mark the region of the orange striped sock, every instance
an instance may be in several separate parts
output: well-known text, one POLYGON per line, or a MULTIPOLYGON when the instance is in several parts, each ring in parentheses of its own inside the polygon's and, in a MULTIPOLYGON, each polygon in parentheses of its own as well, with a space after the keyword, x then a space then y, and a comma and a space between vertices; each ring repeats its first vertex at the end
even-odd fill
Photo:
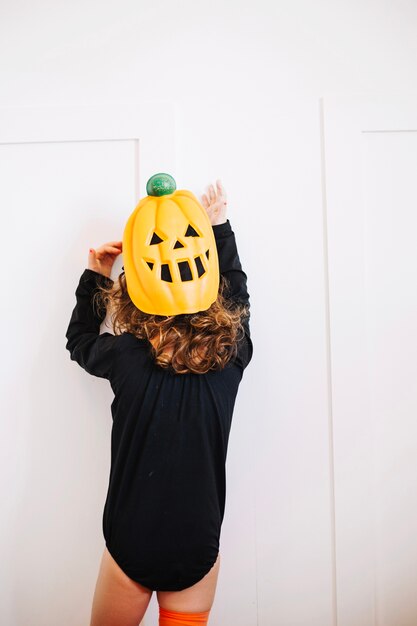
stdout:
POLYGON ((210 610, 196 613, 188 613, 169 610, 159 606, 159 626, 207 626, 210 610))

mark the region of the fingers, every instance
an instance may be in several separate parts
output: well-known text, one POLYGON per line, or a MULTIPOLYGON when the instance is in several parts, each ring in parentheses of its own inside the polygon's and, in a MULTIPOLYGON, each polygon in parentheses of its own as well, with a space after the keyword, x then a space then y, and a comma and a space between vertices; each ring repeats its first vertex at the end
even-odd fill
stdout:
POLYGON ((220 179, 216 179, 216 190, 213 184, 208 185, 206 194, 202 194, 202 204, 209 216, 212 223, 220 216, 224 216, 227 208, 227 198, 224 187, 220 179))
POLYGON ((96 254, 98 258, 102 258, 105 254, 119 255, 122 251, 122 241, 118 242, 114 241, 116 242, 109 242, 105 244, 104 244, 97 249, 96 250, 96 254))
POLYGON ((216 189, 215 189, 213 184, 208 185, 208 192, 209 202, 210 204, 216 202, 218 196, 223 196, 226 200, 226 193, 223 185, 220 179, 216 179, 216 189))
POLYGON ((96 252, 96 258, 99 259, 104 259, 107 255, 116 256, 120 254, 120 250, 110 247, 106 247, 104 248, 99 248, 96 252))
POLYGON ((216 199, 216 194, 214 188, 214 187, 211 183, 208 188, 209 203, 211 204, 215 203, 216 199))
POLYGON ((224 195, 225 197, 225 190, 222 183, 220 179, 217 179, 216 184, 218 192, 220 195, 224 195))

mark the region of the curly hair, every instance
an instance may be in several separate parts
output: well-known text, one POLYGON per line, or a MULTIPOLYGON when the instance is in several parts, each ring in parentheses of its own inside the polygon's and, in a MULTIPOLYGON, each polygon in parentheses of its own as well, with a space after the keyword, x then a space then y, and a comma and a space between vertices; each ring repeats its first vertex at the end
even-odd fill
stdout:
POLYGON ((118 282, 99 285, 94 296, 95 304, 104 311, 109 311, 114 334, 118 335, 127 332, 141 339, 148 339, 151 353, 158 365, 180 374, 191 373, 203 374, 211 370, 220 370, 237 355, 238 343, 244 336, 243 318, 249 317, 249 304, 236 302, 226 296, 231 284, 225 276, 221 274, 217 300, 206 310, 190 314, 182 314, 167 316, 146 313, 137 308, 128 294, 124 270, 119 276, 118 282), (171 356, 165 350, 169 348, 173 348, 171 356))

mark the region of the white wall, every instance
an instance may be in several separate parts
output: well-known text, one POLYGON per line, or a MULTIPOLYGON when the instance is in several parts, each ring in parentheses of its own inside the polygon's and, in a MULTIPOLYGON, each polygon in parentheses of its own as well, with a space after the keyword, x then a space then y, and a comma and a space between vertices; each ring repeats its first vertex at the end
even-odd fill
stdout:
MULTIPOLYGON (((254 356, 243 380, 236 405, 228 458, 228 492, 222 538, 222 566, 211 620, 217 626, 232 605, 239 625, 282 626, 336 626, 336 604, 329 371, 327 353, 326 276, 321 159, 319 97, 334 93, 401 91, 416 88, 417 6, 414 2, 306 2, 191 2, 56 2, 1 2, 0 56, 0 106, 168 100, 176 105, 177 182, 199 194, 217 177, 222 178, 229 194, 230 220, 236 232, 251 294, 254 356)), ((89 605, 91 588, 80 598, 68 583, 55 586, 52 608, 47 585, 38 624, 53 624, 59 613, 63 624, 81 623, 79 610, 67 617, 58 612, 61 606, 89 605)), ((14 594, 7 598, 8 616, 15 616, 13 625, 27 623, 32 597, 20 587, 11 552, 6 574, 15 581, 14 594)), ((88 525, 95 552, 78 555, 80 571, 87 556, 91 572, 101 552, 101 528, 88 525)), ((38 469, 45 485, 44 500, 48 504, 48 474, 53 468, 43 466, 40 453, 38 469)), ((29 552, 26 566, 36 576, 37 562, 29 552)), ((19 535, 2 537, 19 551, 19 535)), ((19 232, 20 250, 33 233, 19 232)), ((46 248, 40 252, 44 262, 55 262, 46 248)), ((49 384, 62 387, 62 371, 49 384)), ((100 446, 97 454, 108 454, 105 436, 100 446)), ((79 250, 80 269, 86 264, 85 250, 79 250)), ((31 429, 36 428, 38 409, 34 405, 31 429)), ((59 309, 62 328, 70 312, 59 309)), ((5 272, 13 271, 13 262, 5 258, 5 272)), ((12 419, 6 415, 6 428, 14 428, 12 419)), ((40 542, 45 539, 38 527, 35 539, 40 542)), ((99 245, 95 232, 91 232, 91 244, 99 245)), ((93 419, 100 419, 102 400, 93 419)), ((5 307, 13 305, 6 293, 5 307)), ((156 616, 155 604, 148 615, 156 616)), ((6 486, 14 493, 12 480, 6 486)))

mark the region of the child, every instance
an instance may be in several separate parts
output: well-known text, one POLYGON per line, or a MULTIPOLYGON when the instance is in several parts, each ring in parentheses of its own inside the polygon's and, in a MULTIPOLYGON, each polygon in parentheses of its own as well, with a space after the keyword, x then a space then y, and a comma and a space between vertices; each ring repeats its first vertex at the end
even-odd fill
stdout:
POLYGON ((160 626, 206 625, 214 598, 220 561, 219 543, 225 505, 225 465, 234 404, 243 372, 252 357, 253 349, 249 327, 250 309, 246 275, 242 269, 231 224, 226 217, 227 199, 220 180, 202 196, 202 205, 210 220, 218 255, 220 281, 217 299, 208 309, 194 313, 166 316, 141 312, 129 298, 125 273, 121 274, 117 285, 110 277, 114 260, 122 252, 123 242, 110 242, 89 253, 88 268, 83 271, 76 290, 76 302, 66 334, 69 356, 89 373, 108 380, 115 395, 112 404, 111 466, 108 491, 103 513, 103 532, 106 544, 94 595, 90 626, 137 626, 145 613, 154 589, 158 595, 160 626), (99 331, 109 303, 113 312, 113 334, 99 331))

